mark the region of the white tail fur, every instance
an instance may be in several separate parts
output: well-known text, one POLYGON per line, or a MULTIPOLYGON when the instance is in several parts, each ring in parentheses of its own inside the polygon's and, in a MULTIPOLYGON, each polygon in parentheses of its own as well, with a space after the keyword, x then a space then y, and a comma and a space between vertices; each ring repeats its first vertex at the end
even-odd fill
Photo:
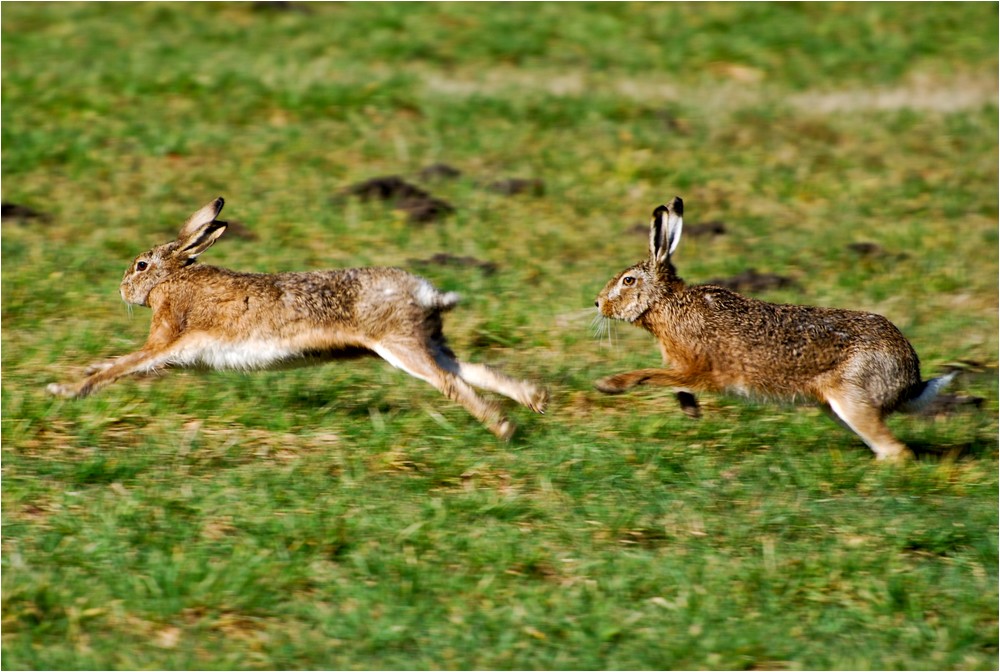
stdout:
POLYGON ((906 402, 900 406, 899 410, 904 413, 916 413, 922 411, 934 400, 941 390, 951 383, 958 373, 957 371, 952 371, 944 375, 926 381, 924 388, 918 396, 906 402))

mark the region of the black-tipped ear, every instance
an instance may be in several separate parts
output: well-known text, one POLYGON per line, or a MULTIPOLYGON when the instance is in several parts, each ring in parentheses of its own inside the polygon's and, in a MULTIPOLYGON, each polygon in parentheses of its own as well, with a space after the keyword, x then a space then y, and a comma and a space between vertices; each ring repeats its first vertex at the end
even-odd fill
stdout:
POLYGON ((222 209, 224 204, 223 198, 219 197, 192 214, 182 228, 177 239, 177 255, 184 257, 187 263, 193 262, 197 257, 214 244, 227 228, 229 223, 215 219, 222 209))
POLYGON ((205 205, 190 216, 182 227, 178 235, 178 241, 182 241, 191 237, 200 228, 209 223, 213 222, 223 209, 224 205, 224 199, 219 197, 205 205))
POLYGON ((666 243, 665 230, 667 207, 661 204, 653 211, 650 228, 650 258, 658 264, 663 262, 667 259, 666 250, 666 243))
POLYGON ((669 203, 666 207, 668 211, 679 217, 682 217, 684 209, 683 200, 679 196, 675 196, 669 203))
POLYGON ((657 264, 663 264, 667 262, 679 243, 683 224, 683 200, 679 197, 675 197, 666 205, 660 205, 653 211, 650 233, 650 258, 657 264))
POLYGON ((224 234, 228 226, 227 222, 217 220, 209 223, 200 229, 188 239, 179 242, 179 246, 175 254, 183 258, 186 263, 192 263, 224 234))

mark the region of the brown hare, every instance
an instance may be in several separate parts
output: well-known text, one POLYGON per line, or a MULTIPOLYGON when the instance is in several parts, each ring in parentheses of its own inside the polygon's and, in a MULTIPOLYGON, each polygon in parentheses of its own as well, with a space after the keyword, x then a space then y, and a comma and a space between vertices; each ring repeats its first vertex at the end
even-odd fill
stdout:
POLYGON ((652 216, 648 259, 619 273, 602 289, 595 303, 603 317, 623 320, 642 327, 657 337, 664 361, 673 367, 644 369, 609 376, 596 382, 596 388, 613 395, 643 384, 675 388, 684 411, 693 417, 699 414, 695 391, 721 391, 772 399, 813 398, 865 441, 880 460, 911 458, 911 451, 891 434, 883 419, 894 411, 916 411, 930 402, 954 374, 922 382, 918 358, 910 343, 893 324, 880 315, 847 310, 795 305, 779 305, 748 298, 714 285, 689 286, 679 277, 670 259, 681 238, 683 201, 677 196, 666 206, 658 206, 652 216))
POLYGON ((223 207, 223 199, 219 197, 193 214, 182 227, 176 240, 140 254, 127 269, 120 286, 120 295, 127 304, 151 307, 153 312, 147 343, 137 352, 91 366, 82 381, 48 386, 49 393, 69 397, 83 397, 124 376, 173 367, 244 370, 285 368, 374 354, 415 377, 430 383, 446 396, 459 403, 499 438, 508 439, 514 431, 514 424, 504 416, 499 405, 476 394, 472 385, 504 395, 542 414, 549 398, 546 390, 527 381, 516 380, 488 366, 460 361, 448 346, 442 331, 442 313, 456 306, 458 294, 439 292, 426 280, 396 268, 368 268, 273 274, 244 273, 194 263, 226 231, 227 223, 216 219, 223 207))

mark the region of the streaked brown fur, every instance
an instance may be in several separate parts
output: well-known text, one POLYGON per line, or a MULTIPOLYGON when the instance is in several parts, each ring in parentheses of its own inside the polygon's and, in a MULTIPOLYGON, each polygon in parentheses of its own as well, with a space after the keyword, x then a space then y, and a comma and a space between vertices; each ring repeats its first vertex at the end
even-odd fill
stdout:
POLYGON ((549 398, 546 390, 527 381, 516 380, 490 367, 459 361, 447 344, 442 329, 442 314, 457 304, 457 295, 440 293, 426 280, 396 268, 363 268, 295 273, 255 274, 196 264, 196 259, 224 233, 227 224, 216 219, 224 203, 220 197, 193 214, 182 228, 176 240, 139 254, 125 273, 119 291, 128 304, 148 306, 153 310, 149 336, 140 351, 88 367, 88 376, 79 382, 48 385, 49 393, 70 397, 82 397, 125 376, 171 367, 261 369, 285 368, 365 355, 379 355, 397 367, 433 385, 446 396, 459 403, 500 438, 508 439, 515 429, 496 403, 485 399, 472 390, 472 385, 500 393, 542 414, 549 398))
POLYGON ((655 210, 650 235, 650 255, 646 260, 619 273, 603 289, 595 303, 604 317, 627 320, 657 336, 664 361, 671 369, 653 368, 617 374, 597 381, 596 387, 604 393, 620 393, 639 385, 657 385, 677 388, 684 412, 696 417, 699 413, 694 391, 721 391, 774 399, 813 398, 862 438, 881 460, 910 457, 910 450, 890 433, 883 420, 887 415, 906 406, 924 404, 947 379, 922 382, 917 354, 902 333, 884 317, 871 313, 819 307, 773 304, 746 297, 714 285, 689 286, 678 276, 669 256, 680 239, 683 203, 677 198, 655 210))

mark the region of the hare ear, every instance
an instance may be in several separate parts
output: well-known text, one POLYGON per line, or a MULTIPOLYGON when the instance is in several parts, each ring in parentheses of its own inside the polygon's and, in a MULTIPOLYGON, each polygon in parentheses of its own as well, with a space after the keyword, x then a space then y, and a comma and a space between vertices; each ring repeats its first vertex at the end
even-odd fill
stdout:
POLYGON ((177 237, 178 248, 178 254, 185 256, 192 261, 211 246, 225 231, 228 223, 215 219, 222 209, 224 204, 223 198, 219 197, 203 207, 190 216, 181 229, 177 237))
POLYGON ((679 197, 674 197, 667 206, 661 205, 654 210, 651 223, 650 238, 650 257, 656 264, 663 264, 667 262, 679 243, 682 231, 683 221, 683 200, 679 197))
POLYGON ((215 199, 198 210, 190 216, 182 227, 178 235, 178 241, 186 240, 192 236, 206 224, 213 222, 221 211, 224 205, 224 199, 220 197, 215 199))

